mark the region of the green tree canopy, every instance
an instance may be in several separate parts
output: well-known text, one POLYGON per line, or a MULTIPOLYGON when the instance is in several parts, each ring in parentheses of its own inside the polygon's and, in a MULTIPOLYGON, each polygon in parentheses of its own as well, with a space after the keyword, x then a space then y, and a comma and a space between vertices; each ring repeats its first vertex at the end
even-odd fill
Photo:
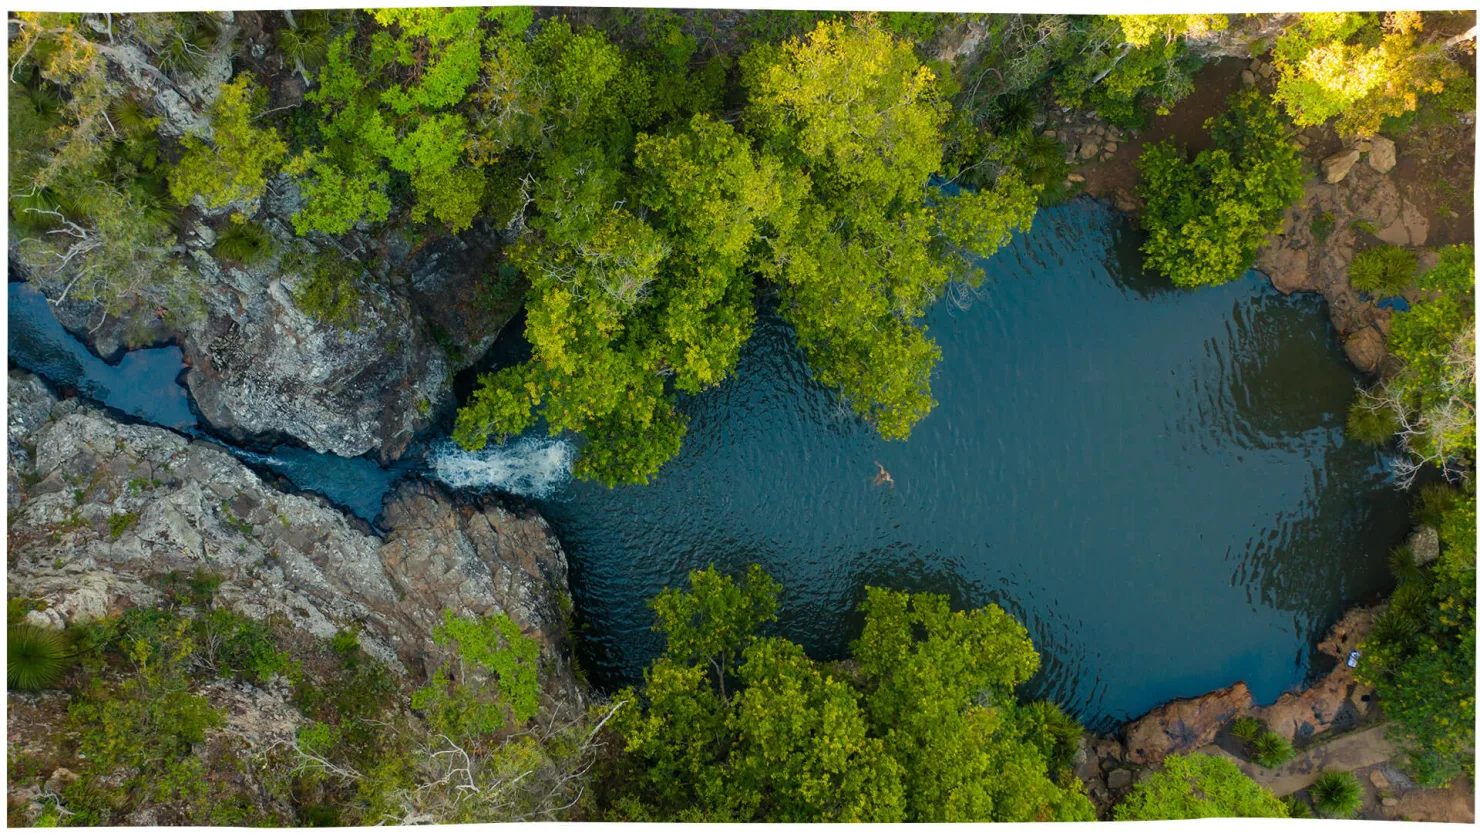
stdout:
POLYGON ((1077 781, 1056 782, 1049 772, 1059 742, 1044 739, 1042 707, 1018 705, 1012 690, 1036 670, 1039 660, 1023 628, 997 606, 956 613, 944 597, 870 589, 863 605, 865 629, 854 647, 855 665, 820 665, 785 638, 758 636, 755 628, 774 617, 778 586, 756 567, 740 583, 711 569, 690 573, 690 591, 667 590, 653 601, 660 629, 669 635, 668 648, 648 669, 642 691, 624 690, 618 699, 640 699, 643 707, 617 715, 611 724, 626 753, 611 777, 615 818, 702 821, 887 821, 1088 820, 1094 814, 1077 781), (733 669, 717 657, 739 654, 733 669))
POLYGON ((1172 754, 1164 760, 1162 767, 1145 780, 1135 784, 1130 792, 1113 810, 1116 821, 1145 821, 1226 817, 1259 817, 1282 818, 1289 816, 1286 805, 1266 789, 1243 773, 1232 760, 1218 756, 1197 754, 1185 755, 1172 754))
POLYGON ((1036 190, 1011 174, 1001 177, 993 187, 974 192, 951 193, 930 183, 942 165, 942 130, 950 108, 938 93, 935 73, 920 62, 913 49, 866 19, 852 25, 824 21, 804 40, 791 40, 778 49, 757 48, 747 55, 743 66, 751 101, 747 123, 766 149, 777 153, 798 172, 793 181, 811 185, 773 224, 775 230, 758 264, 762 274, 782 287, 782 313, 795 329, 816 378, 835 389, 886 438, 903 438, 933 406, 928 379, 941 353, 917 321, 953 280, 980 281, 979 262, 1009 241, 1012 230, 1029 228, 1036 205, 1036 190))
MULTIPOLYGON (((757 276, 783 287, 782 312, 794 326, 816 377, 839 392, 886 437, 903 438, 932 405, 928 379, 940 352, 917 322, 951 280, 980 281, 979 262, 1032 221, 1036 190, 1011 175, 978 192, 950 193, 931 182, 942 166, 941 129, 949 109, 912 47, 864 18, 852 24, 822 22, 806 39, 756 47, 745 59, 744 74, 751 97, 742 132, 703 111, 659 125, 635 115, 626 78, 652 78, 663 61, 632 62, 601 39, 558 51, 592 56, 570 74, 555 69, 551 90, 569 89, 571 123, 594 117, 591 141, 569 141, 546 151, 540 174, 524 185, 532 215, 511 259, 530 279, 526 335, 534 348, 531 361, 489 375, 459 414, 455 438, 473 450, 528 429, 541 419, 552 433, 569 430, 585 437, 575 473, 610 484, 646 481, 679 450, 686 425, 675 399, 716 385, 732 372, 754 323, 757 276)), ((569 26, 548 24, 534 42, 552 31, 569 40, 569 26)), ((711 102, 698 90, 678 112, 711 102)))
POLYGON ((1137 162, 1141 175, 1136 192, 1147 204, 1139 219, 1147 235, 1142 247, 1147 265, 1170 278, 1178 286, 1217 285, 1240 277, 1251 265, 1265 236, 1277 229, 1285 209, 1303 194, 1302 173, 1297 149, 1275 107, 1254 88, 1232 94, 1227 111, 1207 122, 1215 145, 1189 162, 1183 151, 1168 142, 1148 147, 1137 162))
POLYGON ((1466 90, 1473 106, 1473 81, 1446 53, 1447 43, 1423 36, 1426 14, 1414 11, 1302 13, 1281 35, 1274 48, 1273 62, 1280 73, 1275 96, 1298 126, 1309 126, 1337 117, 1336 127, 1343 136, 1377 133, 1386 118, 1401 116, 1418 108, 1420 95, 1439 95, 1451 87, 1466 90))
POLYGON ((235 201, 249 202, 260 197, 270 176, 287 153, 287 148, 275 129, 255 127, 253 120, 263 109, 266 97, 264 91, 256 87, 250 74, 244 73, 222 87, 211 111, 213 136, 209 144, 197 136, 186 136, 183 141, 185 153, 170 177, 170 191, 175 200, 184 205, 199 193, 208 208, 222 208, 235 201))

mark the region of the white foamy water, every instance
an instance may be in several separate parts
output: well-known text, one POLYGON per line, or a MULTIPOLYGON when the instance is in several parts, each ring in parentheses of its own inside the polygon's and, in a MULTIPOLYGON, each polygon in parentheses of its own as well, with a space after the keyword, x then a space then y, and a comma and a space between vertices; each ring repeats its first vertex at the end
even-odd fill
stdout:
POLYGON ((492 443, 478 452, 469 452, 450 441, 441 442, 430 449, 426 459, 433 477, 453 488, 481 489, 494 488, 529 497, 544 498, 552 494, 569 479, 574 450, 570 442, 560 439, 522 437, 501 445, 492 443))

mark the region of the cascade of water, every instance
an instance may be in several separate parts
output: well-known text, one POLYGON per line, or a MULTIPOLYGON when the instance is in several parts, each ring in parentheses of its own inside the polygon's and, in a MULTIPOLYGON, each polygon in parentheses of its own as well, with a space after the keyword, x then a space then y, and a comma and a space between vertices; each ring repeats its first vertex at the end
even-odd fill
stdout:
POLYGON ((426 458, 430 472, 436 479, 453 488, 482 489, 496 489, 533 498, 546 498, 555 493, 570 477, 574 448, 568 440, 533 437, 522 437, 501 445, 491 444, 482 450, 474 452, 466 451, 449 440, 436 443, 428 451, 426 458))

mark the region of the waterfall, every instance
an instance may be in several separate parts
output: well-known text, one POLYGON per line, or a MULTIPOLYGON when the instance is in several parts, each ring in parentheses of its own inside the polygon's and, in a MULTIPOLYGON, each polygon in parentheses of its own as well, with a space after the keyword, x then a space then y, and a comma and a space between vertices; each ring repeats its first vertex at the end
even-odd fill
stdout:
POLYGON ((508 492, 534 498, 548 497, 569 480, 574 448, 568 440, 533 437, 521 437, 505 444, 490 444, 482 450, 474 452, 466 451, 449 440, 437 443, 429 451, 426 458, 431 474, 451 488, 484 489, 496 488, 508 492))

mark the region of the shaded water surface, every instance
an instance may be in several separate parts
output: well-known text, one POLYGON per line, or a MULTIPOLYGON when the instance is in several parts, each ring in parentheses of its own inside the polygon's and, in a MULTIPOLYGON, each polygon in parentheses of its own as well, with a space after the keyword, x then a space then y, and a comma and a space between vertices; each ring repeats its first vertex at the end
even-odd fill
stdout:
POLYGON ((539 502, 570 555, 573 591, 587 626, 587 667, 601 683, 632 681, 661 646, 644 600, 710 562, 731 572, 759 562, 785 585, 780 630, 823 657, 840 656, 861 625, 853 612, 867 584, 948 592, 961 604, 1000 603, 1026 623, 1045 661, 1031 687, 1100 726, 1141 714, 1161 702, 1245 680, 1263 703, 1304 680, 1312 644, 1346 606, 1386 587, 1385 553, 1405 529, 1405 501, 1387 486, 1379 454, 1343 437, 1341 424, 1355 387, 1318 298, 1283 298, 1255 274, 1223 287, 1182 292, 1140 272, 1137 243, 1118 214, 1089 201, 1040 212, 1032 231, 990 261, 986 286, 960 304, 940 304, 929 325, 945 354, 933 383, 938 405, 907 442, 883 442, 832 394, 813 383, 785 323, 763 316, 733 380, 683 404, 692 421, 682 454, 650 486, 613 488, 573 481, 539 502), (876 460, 892 474, 893 488, 873 486, 876 460))
MULTIPOLYGON (((529 496, 555 526, 570 557, 572 589, 585 624, 585 664, 599 685, 634 681, 661 646, 644 600, 708 563, 733 572, 758 562, 785 584, 780 630, 822 658, 841 656, 861 625, 854 612, 866 584, 947 592, 961 605, 1002 604, 1027 625, 1045 662, 1029 693, 1051 697, 1099 729, 1163 703, 1244 680, 1264 703, 1306 678, 1312 645, 1345 607, 1387 587, 1385 553, 1406 529, 1405 501, 1389 487, 1377 452, 1343 438, 1340 424, 1355 387, 1318 298, 1283 298, 1255 274, 1221 288, 1179 291, 1140 271, 1137 242, 1118 214, 1083 200, 1039 213, 1032 231, 988 262, 984 289, 938 307, 929 324, 944 353, 933 384, 939 405, 906 442, 884 443, 830 392, 813 383, 787 327, 775 316, 762 316, 735 379, 681 404, 692 420, 683 451, 650 486, 613 489, 569 480, 570 442, 533 436, 471 455, 442 440, 429 443, 425 471, 455 488, 496 488, 529 496), (892 474, 894 487, 874 486, 875 460, 892 474)), ((131 415, 195 434, 177 347, 136 351, 107 366, 63 330, 34 290, 10 285, 10 359, 131 415)), ((234 449, 246 461, 271 469, 373 522, 383 494, 399 476, 424 470, 412 459, 391 468, 282 445, 266 454, 234 449)), ((495 347, 493 363, 517 361, 527 349, 514 325, 495 347)))

